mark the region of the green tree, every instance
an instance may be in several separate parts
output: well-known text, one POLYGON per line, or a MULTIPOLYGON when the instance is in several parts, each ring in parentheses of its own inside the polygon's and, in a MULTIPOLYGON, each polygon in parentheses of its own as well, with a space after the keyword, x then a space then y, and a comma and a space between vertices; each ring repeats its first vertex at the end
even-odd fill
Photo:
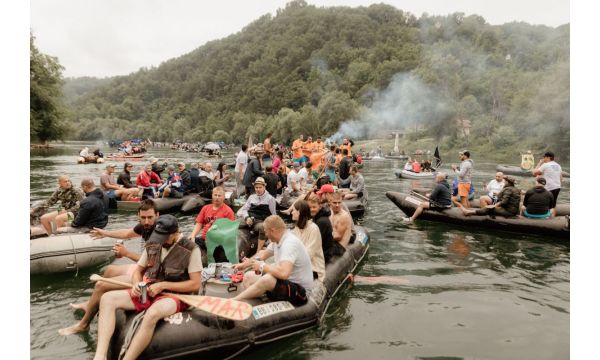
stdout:
POLYGON ((61 123, 64 112, 62 101, 62 70, 64 69, 59 63, 57 58, 42 53, 35 47, 34 43, 35 37, 30 33, 30 140, 38 140, 44 143, 50 140, 61 140, 67 128, 61 123))

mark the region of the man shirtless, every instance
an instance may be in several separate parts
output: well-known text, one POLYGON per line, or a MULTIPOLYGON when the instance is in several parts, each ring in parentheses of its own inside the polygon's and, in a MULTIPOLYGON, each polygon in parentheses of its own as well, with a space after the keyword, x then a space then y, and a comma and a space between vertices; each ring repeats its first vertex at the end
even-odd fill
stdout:
POLYGON ((348 212, 342 209, 342 193, 336 192, 331 194, 329 205, 332 212, 330 218, 333 228, 333 236, 334 240, 339 242, 344 248, 347 248, 350 240, 352 227, 352 217, 348 212))

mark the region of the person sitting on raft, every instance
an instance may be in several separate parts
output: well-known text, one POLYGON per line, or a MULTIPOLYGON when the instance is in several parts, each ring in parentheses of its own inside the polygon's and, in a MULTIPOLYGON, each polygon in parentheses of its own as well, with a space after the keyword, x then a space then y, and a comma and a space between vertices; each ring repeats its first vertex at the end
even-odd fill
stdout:
POLYGON ((132 182, 131 177, 131 171, 133 168, 133 164, 127 162, 124 164, 123 171, 118 175, 117 180, 117 184, 124 186, 122 187, 128 189, 133 188, 137 188, 135 184, 132 182))
POLYGON ((168 173, 168 177, 164 184, 160 187, 158 189, 159 194, 162 194, 162 197, 182 198, 184 193, 183 185, 181 179, 181 177, 177 171, 176 173, 173 165, 169 165, 167 168, 168 173))
POLYGON ((436 174, 436 184, 433 190, 430 194, 426 194, 429 200, 420 204, 411 217, 403 217, 403 222, 411 223, 426 209, 438 211, 442 211, 451 208, 452 204, 451 199, 450 186, 447 181, 447 175, 443 173, 436 174))
MULTIPOLYGON (((217 219, 226 218, 233 221, 235 220, 235 215, 233 211, 228 205, 224 203, 225 195, 225 191, 223 187, 219 186, 212 189, 212 203, 203 206, 196 218, 194 228, 192 232, 188 237, 190 241, 194 241, 200 248, 202 252, 206 253, 207 249, 206 244, 206 234, 213 224, 217 219)), ((216 262, 228 262, 224 250, 222 246, 218 246, 215 250, 213 257, 216 262)), ((229 259, 231 262, 236 259, 229 259)))
POLYGON ((498 201, 493 205, 488 205, 482 208, 476 209, 467 209, 463 207, 460 208, 465 216, 469 216, 474 214, 479 215, 489 215, 493 216, 497 215, 507 217, 512 217, 518 215, 520 211, 520 190, 515 187, 515 178, 506 175, 502 178, 505 180, 505 185, 501 192, 498 195, 498 201))
POLYGON ((504 184, 503 178, 504 174, 501 172, 497 172, 495 175, 495 179, 492 180, 486 185, 485 190, 487 191, 487 195, 480 196, 480 207, 482 208, 488 205, 492 205, 496 203, 498 199, 498 195, 503 188, 504 184))
POLYGON ((249 150, 249 158, 246 170, 245 171, 243 181, 243 185, 245 186, 246 194, 247 198, 254 193, 254 189, 253 184, 258 177, 262 177, 264 174, 261 161, 259 160, 262 154, 262 150, 258 150, 260 149, 256 147, 249 150))
POLYGON ((113 198, 117 200, 128 201, 139 194, 139 189, 135 188, 125 188, 118 184, 115 180, 113 175, 116 165, 112 164, 108 164, 106 167, 106 171, 100 176, 100 186, 105 195, 109 198, 113 198))
POLYGON ((321 241, 325 264, 329 263, 333 257, 344 255, 345 248, 333 239, 333 227, 330 220, 331 211, 329 209, 321 200, 318 195, 311 195, 308 200, 308 204, 310 209, 310 214, 314 223, 318 226, 321 237, 321 241))
MULTIPOLYGON (((90 236, 95 239, 100 239, 104 237, 109 237, 126 240, 142 236, 144 242, 148 240, 154 229, 156 221, 159 215, 153 200, 148 199, 142 201, 138 210, 138 223, 135 227, 127 229, 109 230, 94 228, 90 231, 90 236)), ((97 313, 101 297, 105 292, 122 288, 120 286, 100 281, 95 284, 93 292, 88 301, 78 304, 68 304, 75 310, 82 309, 85 313, 81 320, 77 323, 71 326, 58 330, 59 334, 64 336, 85 331, 89 328, 89 325, 97 313)), ((130 282, 133 273, 136 267, 136 263, 130 264, 117 265, 113 264, 109 265, 104 272, 103 276, 109 278, 121 281, 130 282)), ((123 244, 114 244, 113 249, 117 258, 126 257, 136 262, 141 258, 139 254, 129 251, 123 244)))
POLYGON ((311 220, 310 209, 309 204, 304 200, 302 199, 295 202, 292 206, 292 210, 291 215, 295 225, 292 231, 302 242, 308 251, 312 266, 313 278, 323 282, 325 278, 325 262, 320 231, 317 225, 311 220))
POLYGON ((65 226, 69 219, 75 217, 80 207, 80 203, 85 197, 83 191, 74 187, 69 177, 65 175, 58 176, 58 182, 59 188, 55 190, 51 197, 39 206, 30 209, 30 215, 42 213, 49 207, 60 202, 58 211, 53 211, 43 214, 39 221, 49 236, 52 232, 54 222, 56 229, 65 226))
POLYGON ((147 164, 144 169, 142 169, 136 178, 136 183, 139 189, 143 189, 143 198, 150 198, 152 199, 156 197, 156 187, 162 186, 162 182, 160 178, 152 169, 153 168, 152 164, 147 164))
POLYGON ((154 157, 151 157, 150 160, 149 159, 152 169, 152 171, 161 179, 162 172, 166 169, 167 165, 168 165, 166 161, 162 164, 158 164, 158 159, 154 157))
POLYGON ((407 171, 412 171, 413 167, 412 166, 413 160, 409 157, 406 162, 403 169, 407 171))
POLYGON ((342 246, 347 249, 351 238, 353 225, 353 221, 349 211, 348 211, 346 206, 342 200, 342 194, 338 192, 333 192, 333 187, 328 187, 328 185, 324 185, 320 191, 325 191, 321 194, 329 199, 329 205, 331 212, 330 220, 332 224, 334 241, 338 242, 342 246))
POLYGON ((412 167, 411 171, 415 173, 420 173, 422 171, 422 167, 420 162, 416 160, 412 162, 412 167))
POLYGON ((555 211, 552 207, 554 203, 554 197, 552 193, 545 189, 546 179, 542 177, 537 177, 535 186, 527 191, 524 197, 522 211, 523 209, 523 215, 528 218, 539 219, 545 219, 556 215, 555 211))
POLYGON ((103 193, 101 189, 97 188, 91 178, 84 178, 81 183, 81 187, 87 197, 81 201, 79 210, 70 225, 73 228, 80 228, 88 231, 94 228, 104 228, 108 222, 108 197, 103 193))
POLYGON ((258 177, 254 183, 254 192, 245 203, 238 211, 236 215, 240 219, 252 230, 258 233, 258 242, 257 251, 262 250, 266 241, 266 237, 263 227, 263 221, 270 215, 276 215, 276 201, 266 190, 266 182, 262 177, 258 177))
POLYGON ((302 188, 300 180, 301 180, 299 175, 300 165, 298 162, 294 162, 291 170, 287 176, 287 185, 290 196, 295 197, 299 196, 302 192, 302 188))
POLYGON ((357 165, 352 165, 350 168, 350 175, 347 180, 338 179, 341 185, 350 183, 350 189, 342 189, 338 190, 344 195, 344 200, 348 200, 362 197, 365 190, 364 177, 359 173, 357 165))
POLYGON ((190 171, 186 169, 186 164, 183 162, 178 162, 177 164, 177 168, 181 179, 183 191, 185 195, 192 191, 191 180, 191 176, 190 171))
POLYGON ((164 318, 178 312, 186 310, 188 306, 177 298, 167 295, 160 295, 164 291, 168 291, 180 293, 198 293, 202 285, 201 271, 202 267, 200 251, 196 244, 182 237, 179 228, 177 220, 173 215, 163 215, 158 218, 155 228, 146 244, 132 277, 132 289, 109 291, 102 296, 100 303, 100 313, 98 323, 98 340, 94 360, 106 360, 110 341, 114 332, 116 319, 116 311, 120 309, 139 312, 147 310, 140 325, 122 359, 137 359, 151 341, 157 323, 164 318), (140 300, 140 291, 138 284, 142 281, 146 282, 148 296, 144 304, 140 300))
POLYGON ((278 215, 271 215, 264 220, 264 232, 271 241, 267 248, 258 252, 254 258, 250 259, 245 258, 242 263, 234 265, 235 270, 244 270, 250 268, 255 271, 246 272, 243 281, 244 291, 232 299, 241 300, 260 298, 264 293, 272 301, 288 301, 297 307, 306 303, 313 287, 313 274, 311 260, 307 250, 298 237, 288 230, 283 220, 278 215), (272 256, 276 261, 272 264, 268 264, 264 261, 272 256))

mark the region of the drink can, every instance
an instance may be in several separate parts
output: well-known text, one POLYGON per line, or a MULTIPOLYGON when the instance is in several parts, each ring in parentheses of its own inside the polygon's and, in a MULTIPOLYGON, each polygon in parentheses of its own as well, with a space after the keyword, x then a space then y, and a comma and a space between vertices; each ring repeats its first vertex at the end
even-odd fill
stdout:
POLYGON ((140 290, 140 303, 144 304, 147 300, 147 284, 144 282, 140 282, 138 283, 138 287, 140 290))
MULTIPOLYGON (((123 247, 124 243, 124 240, 120 239, 118 239, 117 241, 116 239, 115 245, 122 245, 123 247)), ((115 257, 119 258, 122 257, 118 255, 115 257)))

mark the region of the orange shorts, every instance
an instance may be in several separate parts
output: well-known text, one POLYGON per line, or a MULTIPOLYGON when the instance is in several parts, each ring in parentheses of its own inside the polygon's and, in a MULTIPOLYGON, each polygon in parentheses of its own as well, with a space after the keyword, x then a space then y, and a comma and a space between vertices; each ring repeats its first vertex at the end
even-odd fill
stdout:
POLYGON ((459 183, 458 186, 458 196, 468 198, 469 192, 471 185, 470 183, 459 183))

